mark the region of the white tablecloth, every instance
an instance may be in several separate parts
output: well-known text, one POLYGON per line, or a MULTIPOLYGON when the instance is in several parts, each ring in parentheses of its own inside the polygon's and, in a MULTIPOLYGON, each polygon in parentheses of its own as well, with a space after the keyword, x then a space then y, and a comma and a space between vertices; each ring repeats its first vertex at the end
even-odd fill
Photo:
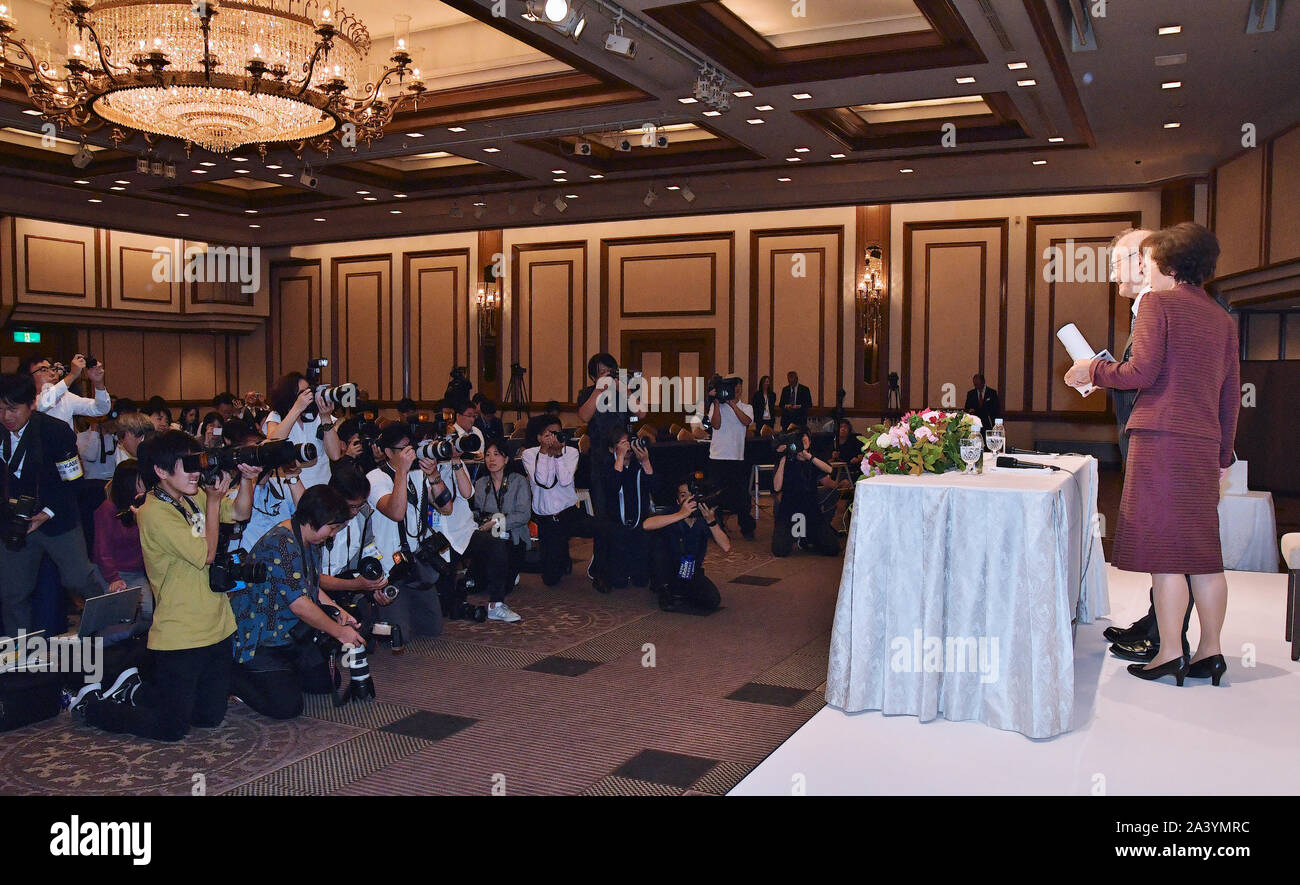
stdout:
POLYGON ((1272 496, 1268 491, 1250 491, 1243 494, 1222 495, 1218 507, 1221 544, 1225 569, 1257 571, 1276 573, 1279 567, 1278 541, 1272 496))
POLYGON ((827 703, 849 712, 868 710, 956 720, 974 719, 1035 738, 1047 738, 1071 729, 1074 702, 1073 619, 1086 623, 1109 613, 1106 568, 1096 521, 1097 461, 1086 456, 1020 457, 1061 466, 1058 472, 990 469, 989 458, 983 475, 929 474, 918 477, 879 477, 858 481, 832 635, 826 693, 827 703))

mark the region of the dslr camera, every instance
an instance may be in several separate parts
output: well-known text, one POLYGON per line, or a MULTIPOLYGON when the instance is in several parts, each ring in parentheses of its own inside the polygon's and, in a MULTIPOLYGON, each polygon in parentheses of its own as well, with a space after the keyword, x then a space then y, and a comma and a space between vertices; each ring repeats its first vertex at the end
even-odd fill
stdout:
MULTIPOLYGON (((329 634, 314 628, 300 620, 290 631, 290 637, 296 643, 311 643, 326 659, 335 658, 335 669, 339 683, 333 701, 335 707, 341 707, 352 699, 375 699, 375 690, 368 663, 366 647, 345 650, 339 640, 329 634)), ((341 611, 334 606, 320 605, 321 610, 333 620, 337 620, 341 611)))
POLYGON ((467 376, 467 368, 462 366, 454 366, 449 373, 449 381, 445 391, 444 398, 450 401, 468 400, 472 389, 472 383, 467 376))
POLYGON ((797 430, 793 430, 775 434, 771 438, 772 444, 775 449, 783 445, 787 447, 784 454, 791 456, 797 455, 804 450, 803 441, 804 433, 797 430))
MULTIPOLYGON (((323 368, 329 367, 329 360, 324 358, 316 358, 308 361, 308 366, 305 374, 315 393, 324 401, 332 404, 337 408, 354 408, 357 404, 358 386, 350 382, 332 386, 320 383, 323 368)), ((302 418, 306 421, 311 421, 318 417, 318 409, 314 399, 303 411, 302 418)))
POLYGON ((422 582, 416 563, 433 568, 441 575, 450 574, 454 566, 442 554, 451 548, 450 542, 440 533, 436 532, 423 540, 409 556, 400 551, 393 553, 393 563, 389 570, 389 578, 390 584, 421 587, 422 582))
POLYGON ((442 438, 426 440, 415 446, 417 458, 436 461, 448 461, 457 453, 462 457, 471 456, 480 449, 480 441, 477 434, 471 433, 458 437, 454 434, 450 434, 442 438))
POLYGON ((317 450, 314 444, 296 444, 286 440, 271 440, 259 444, 237 448, 228 446, 206 449, 202 452, 183 456, 181 465, 186 472, 200 472, 200 481, 205 485, 214 485, 222 472, 235 472, 241 463, 265 470, 316 460, 317 450))
POLYGON ((688 491, 692 499, 696 501, 697 505, 705 505, 711 508, 715 508, 721 496, 721 490, 713 487, 706 483, 702 473, 698 472, 687 481, 688 491))
POLYGON ((0 530, 5 548, 12 552, 17 552, 25 548, 31 518, 40 512, 41 508, 36 498, 24 495, 8 499, 4 508, 3 517, 0 521, 0 530))
POLYGON ((237 549, 218 553, 209 567, 209 584, 212 591, 218 593, 230 593, 240 591, 249 585, 262 584, 268 580, 267 564, 254 561, 248 552, 237 549))

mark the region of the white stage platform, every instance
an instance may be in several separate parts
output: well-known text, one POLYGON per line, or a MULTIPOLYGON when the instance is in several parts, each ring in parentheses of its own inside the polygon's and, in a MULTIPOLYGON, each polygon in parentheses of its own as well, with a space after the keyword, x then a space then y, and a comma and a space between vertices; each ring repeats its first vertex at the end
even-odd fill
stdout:
MULTIPOLYGON (((1076 699, 1074 731, 1049 740, 1035 741, 974 722, 935 721, 921 725, 915 717, 866 712, 848 715, 826 706, 733 789, 729 795, 789 795, 800 784, 807 795, 910 794, 1033 795, 1300 794, 1300 664, 1289 660, 1289 645, 1283 641, 1286 577, 1280 573, 1228 572, 1229 602, 1222 647, 1230 669, 1218 689, 1207 680, 1190 680, 1180 689, 1168 678, 1155 683, 1140 681, 1125 672, 1126 663, 1108 654, 1101 630, 1113 623, 1128 625, 1147 610, 1149 576, 1109 569, 1112 618, 1079 628, 1076 643, 1076 699), (1243 654, 1254 654, 1254 667, 1243 666, 1243 654)), ((1195 650, 1198 625, 1193 616, 1189 638, 1195 650)))

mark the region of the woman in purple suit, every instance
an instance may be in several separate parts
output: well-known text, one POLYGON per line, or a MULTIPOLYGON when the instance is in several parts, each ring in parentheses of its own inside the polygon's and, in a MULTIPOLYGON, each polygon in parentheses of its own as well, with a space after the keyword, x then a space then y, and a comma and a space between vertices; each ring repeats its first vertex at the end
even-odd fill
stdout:
POLYGON ((1223 570, 1217 510, 1220 474, 1231 464, 1240 400, 1238 333, 1234 321, 1202 288, 1213 275, 1220 248, 1215 235, 1200 225, 1184 222, 1151 235, 1141 245, 1149 269, 1174 278, 1173 289, 1146 292, 1138 310, 1130 358, 1126 362, 1078 361, 1067 373, 1065 382, 1139 391, 1129 422, 1129 453, 1112 562, 1119 569, 1151 573, 1161 646, 1151 663, 1129 665, 1131 674, 1147 680, 1171 674, 1181 686, 1185 677, 1211 678, 1217 686, 1226 667, 1220 648, 1220 635, 1226 612, 1227 585, 1223 570), (1191 659, 1183 656, 1180 636, 1188 589, 1189 575, 1201 629, 1199 644, 1191 659))

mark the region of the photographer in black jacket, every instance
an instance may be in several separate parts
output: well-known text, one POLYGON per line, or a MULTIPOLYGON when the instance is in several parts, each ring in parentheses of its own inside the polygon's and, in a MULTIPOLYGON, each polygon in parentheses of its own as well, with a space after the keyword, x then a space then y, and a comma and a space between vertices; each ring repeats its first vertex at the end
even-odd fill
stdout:
POLYGON ((31 375, 12 374, 0 376, 0 502, 3 506, 3 544, 0 548, 0 609, 7 634, 14 635, 21 629, 32 629, 32 599, 42 555, 48 555, 58 570, 62 582, 84 599, 108 592, 98 568, 90 562, 80 524, 77 490, 82 472, 74 430, 66 423, 36 411, 36 387, 31 375))
POLYGON ((823 555, 832 556, 839 554, 839 541, 827 517, 818 504, 818 490, 821 478, 832 475, 832 467, 811 453, 811 439, 805 427, 799 426, 787 433, 773 437, 779 459, 773 480, 773 492, 781 494, 774 513, 774 528, 771 549, 774 556, 784 557, 790 554, 797 540, 802 546, 811 546, 823 555))
POLYGON ((608 448, 614 459, 603 478, 607 493, 605 501, 606 512, 596 514, 597 518, 607 523, 610 531, 606 572, 611 588, 624 588, 629 582, 638 587, 647 587, 650 579, 650 545, 643 522, 652 512, 652 497, 657 488, 646 440, 630 437, 626 428, 613 427, 608 438, 608 448))

